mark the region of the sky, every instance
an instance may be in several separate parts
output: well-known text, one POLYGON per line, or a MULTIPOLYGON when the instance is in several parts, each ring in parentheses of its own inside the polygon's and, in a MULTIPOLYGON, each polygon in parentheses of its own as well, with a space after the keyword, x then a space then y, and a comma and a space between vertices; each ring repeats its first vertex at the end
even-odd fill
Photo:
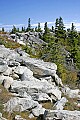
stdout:
POLYGON ((0 0, 0 28, 4 27, 7 31, 8 30, 13 27, 14 24, 18 29, 19 26, 19 28, 23 26, 27 27, 28 22, 28 18, 32 19, 31 20, 31 23, 32 27, 35 27, 39 21, 41 23, 41 27, 43 27, 45 22, 49 23, 48 24, 48 26, 52 26, 53 25, 54 27, 55 20, 61 16, 63 19, 64 24, 66 28, 70 28, 71 27, 71 23, 73 22, 77 30, 80 30, 80 0, 0 0))

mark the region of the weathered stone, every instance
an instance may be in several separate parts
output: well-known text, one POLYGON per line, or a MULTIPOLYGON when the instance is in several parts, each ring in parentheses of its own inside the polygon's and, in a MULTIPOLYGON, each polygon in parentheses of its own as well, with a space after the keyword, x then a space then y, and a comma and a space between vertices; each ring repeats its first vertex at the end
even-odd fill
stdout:
POLYGON ((15 120, 27 120, 23 118, 20 116, 20 115, 16 115, 15 118, 15 120))
POLYGON ((9 53, 10 55, 10 51, 7 47, 6 49, 4 45, 0 45, 0 58, 4 58, 3 59, 8 57, 9 53))
POLYGON ((28 100, 32 100, 32 97, 24 91, 19 91, 19 93, 18 94, 14 93, 14 97, 15 96, 28 99, 28 100))
POLYGON ((9 60, 11 61, 8 61, 8 66, 11 67, 17 66, 21 64, 20 63, 13 60, 9 60))
POLYGON ((0 73, 2 73, 6 71, 8 67, 7 65, 3 59, 0 59, 0 73))
POLYGON ((35 93, 45 93, 54 95, 56 97, 56 101, 57 99, 61 99, 61 92, 58 87, 52 85, 45 80, 43 81, 41 81, 37 79, 33 79, 32 81, 16 81, 16 80, 12 83, 11 87, 11 91, 13 92, 20 93, 18 92, 22 91, 24 92, 25 90, 28 94, 35 93))
POLYGON ((62 89, 62 92, 66 95, 71 98, 78 98, 79 96, 79 94, 80 90, 78 89, 73 90, 68 87, 64 86, 62 89))
POLYGON ((34 114, 33 116, 32 112, 29 116, 30 120, 32 118, 34 118, 34 114))
POLYGON ((9 80, 13 81, 13 78, 8 76, 0 75, 0 84, 1 84, 5 83, 3 82, 7 80, 8 81, 9 80))
POLYGON ((33 100, 38 101, 43 101, 41 102, 45 101, 43 102, 47 101, 51 101, 52 103, 52 99, 45 93, 32 93, 34 94, 30 94, 33 100))
POLYGON ((20 56, 17 52, 13 50, 9 50, 9 55, 7 57, 7 62, 11 61, 11 60, 15 61, 16 59, 20 57, 20 56))
POLYGON ((12 69, 13 68, 9 67, 7 69, 3 74, 3 75, 8 76, 12 74, 12 69))
POLYGON ((7 69, 7 65, 0 65, 0 73, 2 73, 6 71, 7 69))
POLYGON ((8 102, 4 104, 4 110, 8 112, 17 111, 21 112, 24 111, 29 110, 38 106, 40 104, 36 101, 26 99, 28 98, 23 98, 16 97, 12 98, 11 98, 8 102))
POLYGON ((61 99, 54 104, 54 108, 57 110, 63 110, 64 107, 66 103, 67 102, 69 101, 64 97, 61 98, 61 99))
POLYGON ((48 110, 50 111, 46 111, 45 116, 45 120, 79 120, 80 118, 80 111, 75 111, 61 110, 48 110))
POLYGON ((43 60, 38 60, 33 58, 27 57, 25 57, 27 58, 23 60, 23 64, 27 67, 32 71, 33 71, 34 76, 38 78, 44 77, 47 76, 52 76, 57 84, 63 86, 61 79, 57 76, 56 72, 57 68, 56 64, 42 61, 43 60))
POLYGON ((25 71, 28 69, 24 66, 18 66, 14 69, 14 73, 19 74, 17 75, 22 75, 24 72, 25 71))
POLYGON ((55 85, 56 85, 54 79, 50 76, 48 77, 43 77, 39 79, 41 80, 45 80, 49 82, 50 84, 55 85))
POLYGON ((50 75, 51 77, 51 75, 56 73, 57 68, 56 64, 42 61, 43 60, 39 60, 32 58, 27 57, 27 58, 24 62, 24 63, 28 68, 32 70, 35 75, 45 76, 48 75, 46 76, 50 75))
POLYGON ((13 74, 9 76, 11 77, 15 80, 19 79, 19 76, 17 74, 13 73, 13 74))
POLYGON ((37 107, 33 109, 32 108, 32 112, 34 116, 38 117, 40 115, 44 115, 45 111, 45 108, 39 107, 37 107))
POLYGON ((26 69, 22 75, 21 78, 22 81, 26 80, 30 80, 30 82, 33 78, 34 80, 33 73, 30 69, 29 70, 26 66, 26 69))
POLYGON ((21 56, 24 57, 28 56, 26 57, 30 57, 31 56, 20 48, 18 48, 14 50, 21 56))
POLYGON ((7 90, 13 82, 13 78, 12 77, 4 76, 3 85, 7 90))

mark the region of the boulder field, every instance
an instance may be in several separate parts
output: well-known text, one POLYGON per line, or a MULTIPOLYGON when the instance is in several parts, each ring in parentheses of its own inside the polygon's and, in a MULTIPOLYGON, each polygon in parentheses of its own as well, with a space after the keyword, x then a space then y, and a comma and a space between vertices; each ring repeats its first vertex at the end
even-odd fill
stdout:
MULTIPOLYGON (((15 49, 16 50, 11 50, 7 48, 6 48, 2 45, 0 45, 0 84, 2 84, 13 96, 8 102, 4 103, 4 111, 10 112, 11 113, 16 111, 21 112, 30 110, 31 112, 30 118, 35 116, 38 117, 42 116, 44 117, 40 119, 49 120, 54 120, 52 119, 59 120, 75 120, 73 119, 78 120, 80 119, 80 112, 78 111, 71 111, 63 110, 63 109, 65 105, 68 100, 64 97, 63 98, 62 93, 63 93, 71 98, 75 98, 80 97, 79 94, 79 89, 73 90, 72 91, 69 87, 65 87, 56 72, 57 70, 57 66, 55 63, 45 62, 43 60, 32 58, 29 55, 19 48, 15 49), (54 103, 53 106, 56 109, 54 110, 48 110, 43 107, 41 103, 42 102, 49 102, 54 103)), ((17 115, 16 114, 15 119, 21 118, 19 115, 17 115)), ((0 119, 2 120, 4 118, 0 119)), ((2 113, 1 116, 2 118, 2 113)))

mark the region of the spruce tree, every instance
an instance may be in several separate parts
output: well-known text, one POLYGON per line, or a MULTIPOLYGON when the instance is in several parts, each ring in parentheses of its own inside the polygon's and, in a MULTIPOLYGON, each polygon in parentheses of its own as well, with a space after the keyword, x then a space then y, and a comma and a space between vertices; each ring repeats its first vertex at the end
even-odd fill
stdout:
POLYGON ((2 32, 4 32, 4 27, 2 27, 2 32))
POLYGON ((28 26, 27 30, 30 31, 31 29, 31 22, 30 24, 31 20, 29 17, 28 22, 28 26))
POLYGON ((50 32, 48 27, 47 22, 45 22, 44 29, 44 34, 46 34, 50 32))
POLYGON ((40 25, 40 23, 38 23, 38 32, 41 32, 42 31, 40 25))
POLYGON ((65 32, 67 32, 63 29, 65 28, 63 23, 63 19, 60 17, 61 18, 57 18, 55 24, 55 36, 59 38, 65 38, 65 32))

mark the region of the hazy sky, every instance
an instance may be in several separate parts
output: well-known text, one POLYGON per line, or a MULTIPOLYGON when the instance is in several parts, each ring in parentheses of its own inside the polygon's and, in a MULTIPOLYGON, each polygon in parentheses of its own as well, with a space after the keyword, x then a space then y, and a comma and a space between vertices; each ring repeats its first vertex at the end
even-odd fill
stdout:
POLYGON ((31 23, 33 26, 37 24, 36 23, 40 22, 41 24, 42 26, 43 24, 43 23, 47 21, 48 23, 48 25, 53 25, 55 21, 55 19, 60 17, 61 16, 63 18, 65 26, 68 27, 70 26, 71 22, 74 22, 76 27, 78 28, 76 29, 80 29, 80 0, 0 0, 0 27, 4 26, 4 27, 9 29, 10 27, 11 29, 12 25, 16 25, 18 27, 22 26, 26 26, 27 28, 27 24, 28 18, 31 18, 31 23))

